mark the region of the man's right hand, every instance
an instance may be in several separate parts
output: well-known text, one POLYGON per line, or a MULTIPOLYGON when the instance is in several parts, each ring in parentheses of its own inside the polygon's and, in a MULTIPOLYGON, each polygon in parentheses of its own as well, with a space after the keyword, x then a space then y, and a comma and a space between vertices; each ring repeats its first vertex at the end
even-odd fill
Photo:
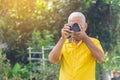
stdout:
POLYGON ((70 31, 70 28, 66 23, 63 28, 61 30, 61 37, 55 46, 51 51, 49 54, 49 58, 48 58, 51 63, 57 63, 60 59, 60 54, 65 40, 67 38, 70 36, 72 31, 70 31))
POLYGON ((67 39, 70 35, 71 37, 71 35, 73 31, 71 31, 69 26, 67 25, 69 24, 65 24, 63 28, 61 30, 61 34, 63 39, 67 39))

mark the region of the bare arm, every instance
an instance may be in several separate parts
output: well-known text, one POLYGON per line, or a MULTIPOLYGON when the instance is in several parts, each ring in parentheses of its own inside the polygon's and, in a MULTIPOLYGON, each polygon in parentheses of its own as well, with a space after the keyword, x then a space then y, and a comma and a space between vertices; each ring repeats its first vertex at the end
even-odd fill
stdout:
POLYGON ((87 46, 90 50, 93 56, 101 63, 104 61, 104 54, 102 50, 97 47, 98 46, 94 44, 94 43, 86 33, 85 31, 87 27, 87 25, 86 25, 83 27, 80 26, 81 31, 79 31, 81 32, 77 34, 79 34, 78 38, 79 36, 82 40, 83 41, 84 41, 87 46))
POLYGON ((49 56, 48 57, 50 62, 52 63, 56 63, 59 59, 60 53, 62 49, 64 43, 67 37, 70 36, 71 31, 70 30, 68 26, 65 25, 67 24, 65 24, 61 31, 61 33, 62 37, 61 37, 56 45, 49 54, 49 56))
POLYGON ((49 61, 52 63, 56 63, 59 59, 60 53, 65 40, 61 37, 56 45, 52 50, 49 55, 49 61))
POLYGON ((88 36, 86 36, 83 40, 87 46, 90 50, 93 56, 101 63, 103 63, 104 59, 104 55, 102 50, 98 48, 88 36))

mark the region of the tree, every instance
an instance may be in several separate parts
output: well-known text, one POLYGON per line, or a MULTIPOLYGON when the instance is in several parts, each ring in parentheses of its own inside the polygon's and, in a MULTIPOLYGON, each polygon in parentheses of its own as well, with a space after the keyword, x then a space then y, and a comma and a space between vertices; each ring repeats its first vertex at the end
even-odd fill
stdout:
MULTIPOLYGON (((55 36, 49 38, 55 39, 53 40, 55 41, 50 40, 50 42, 56 43, 58 40, 60 36, 61 29, 66 22, 67 24, 67 19, 70 13, 74 11, 80 11, 84 13, 87 19, 87 24, 88 22, 89 27, 87 31, 87 34, 93 37, 94 37, 98 38, 101 42, 105 51, 106 57, 107 55, 105 63, 109 67, 108 65, 113 64, 111 69, 115 68, 115 70, 118 65, 119 59, 115 57, 119 57, 120 53, 119 49, 120 39, 119 35, 120 33, 120 13, 119 15, 120 9, 119 10, 120 5, 120 1, 118 0, 69 0, 28 0, 30 1, 24 0, 0 0, 0 39, 1 37, 0 41, 1 43, 5 43, 9 46, 8 47, 4 52, 8 53, 7 54, 7 58, 9 58, 10 59, 12 64, 14 64, 17 62, 23 63, 27 63, 27 49, 28 45, 27 44, 29 41, 33 43, 32 41, 35 36, 32 35, 34 34, 41 37, 37 38, 36 37, 37 41, 35 41, 40 43, 39 39, 42 40, 46 40, 46 35, 44 31, 42 30, 45 30, 49 32, 47 35, 51 34, 55 36)), ((106 70, 106 65, 103 65, 106 70)), ((49 40, 48 42, 45 43, 49 43, 49 40)), ((36 45, 33 46, 37 47, 36 45)), ((31 45, 33 44, 28 44, 31 45)), ((42 44, 45 45, 47 44, 42 44)))

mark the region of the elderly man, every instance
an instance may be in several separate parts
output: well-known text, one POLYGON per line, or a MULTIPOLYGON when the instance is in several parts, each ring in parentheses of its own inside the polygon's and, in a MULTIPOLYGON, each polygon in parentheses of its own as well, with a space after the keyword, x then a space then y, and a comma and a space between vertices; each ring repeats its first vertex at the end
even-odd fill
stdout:
POLYGON ((104 61, 104 57, 103 50, 100 44, 99 40, 96 39, 88 36, 85 31, 86 31, 87 27, 88 27, 86 21, 85 16, 80 12, 72 12, 68 18, 68 24, 65 24, 63 28, 61 30, 61 36, 58 42, 54 48, 51 51, 49 55, 49 61, 52 63, 56 63, 60 61, 61 61, 60 73, 59 80, 95 80, 95 72, 96 60, 100 63, 102 63, 104 61))

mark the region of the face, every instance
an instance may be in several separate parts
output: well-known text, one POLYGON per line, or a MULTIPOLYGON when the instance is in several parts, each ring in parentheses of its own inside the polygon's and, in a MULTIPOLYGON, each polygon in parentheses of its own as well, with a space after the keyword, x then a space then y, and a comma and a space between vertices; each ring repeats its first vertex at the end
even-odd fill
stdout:
POLYGON ((114 74, 115 77, 119 77, 119 74, 117 73, 114 74))
POLYGON ((70 25, 74 25, 72 24, 76 23, 80 25, 82 25, 82 21, 80 17, 75 17, 73 18, 69 20, 68 21, 69 26, 70 25))
MULTIPOLYGON (((73 18, 69 20, 68 21, 69 26, 70 25, 74 25, 72 24, 77 23, 79 25, 79 29, 81 25, 81 27, 85 27, 83 26, 84 24, 82 22, 81 18, 79 17, 75 17, 73 18)), ((73 32, 71 36, 72 36, 72 38, 79 41, 81 39, 80 36, 78 38, 79 33, 77 32, 73 32)))

